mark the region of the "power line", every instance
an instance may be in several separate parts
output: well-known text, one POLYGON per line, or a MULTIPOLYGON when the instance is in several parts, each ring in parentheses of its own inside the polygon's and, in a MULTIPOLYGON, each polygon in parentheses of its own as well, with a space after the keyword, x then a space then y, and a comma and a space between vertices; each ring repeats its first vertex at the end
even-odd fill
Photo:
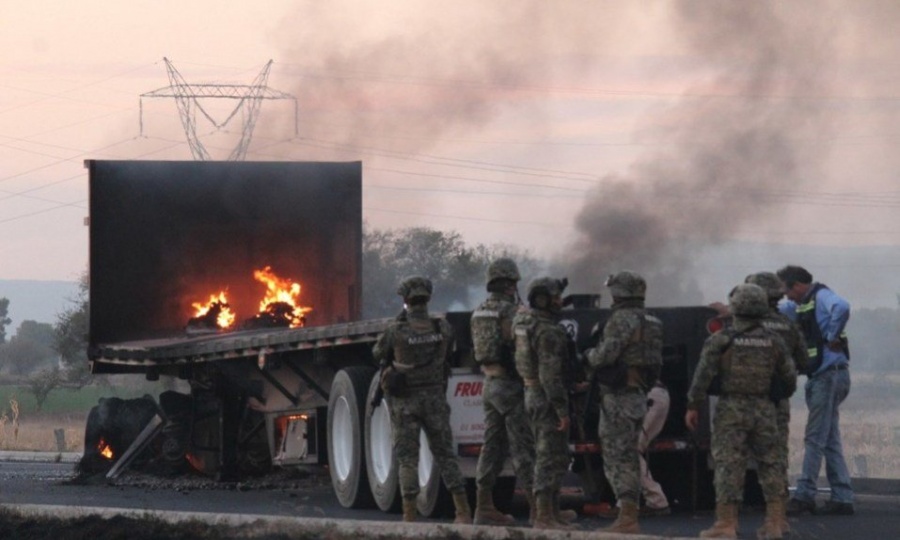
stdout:
MULTIPOLYGON (((458 79, 440 79, 420 77, 386 75, 372 72, 348 72, 344 74, 327 73, 310 71, 298 73, 285 72, 286 76, 317 79, 331 79, 341 81, 355 81, 359 80, 417 86, 435 86, 457 88, 463 87, 537 92, 544 94, 606 95, 626 97, 683 98, 707 99, 712 98, 787 101, 856 101, 869 102, 886 101, 891 102, 900 101, 900 96, 889 95, 875 96, 841 95, 837 94, 825 95, 814 95, 706 92, 687 91, 679 92, 664 92, 628 89, 595 88, 589 87, 517 84, 458 79)), ((294 63, 283 63, 287 66, 295 66, 307 69, 305 65, 294 63)))

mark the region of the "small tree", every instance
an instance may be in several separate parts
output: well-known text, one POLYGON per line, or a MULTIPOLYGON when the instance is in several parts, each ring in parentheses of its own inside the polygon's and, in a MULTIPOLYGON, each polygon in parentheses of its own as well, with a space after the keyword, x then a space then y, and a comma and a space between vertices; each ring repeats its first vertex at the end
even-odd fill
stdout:
POLYGON ((54 351, 48 346, 26 338, 22 338, 16 335, 7 343, 0 347, 0 360, 12 375, 27 375, 43 365, 44 366, 54 361, 54 351))
POLYGON ((9 299, 5 298, 0 298, 0 344, 4 344, 6 341, 6 326, 9 325, 12 321, 8 316, 9 299))
POLYGON ((42 371, 31 377, 28 382, 29 390, 35 397, 37 411, 41 411, 45 402, 51 391, 59 387, 62 381, 62 377, 58 367, 54 366, 53 368, 42 371))
POLYGON ((70 299, 71 305, 57 316, 54 339, 53 348, 60 356, 62 362, 66 369, 66 378, 71 382, 81 385, 85 384, 89 378, 87 351, 90 313, 89 308, 89 279, 86 272, 79 278, 79 288, 75 298, 70 299))

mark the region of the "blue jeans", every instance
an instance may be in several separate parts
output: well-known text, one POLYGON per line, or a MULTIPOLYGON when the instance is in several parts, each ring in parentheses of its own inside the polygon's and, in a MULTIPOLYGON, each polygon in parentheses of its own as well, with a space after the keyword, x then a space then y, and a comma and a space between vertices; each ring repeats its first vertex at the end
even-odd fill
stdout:
POLYGON ((803 501, 813 501, 816 494, 816 485, 821 468, 822 459, 825 458, 826 476, 831 488, 831 501, 843 503, 853 503, 853 493, 850 483, 850 475, 843 455, 839 424, 839 407, 849 393, 850 385, 849 369, 829 370, 809 379, 805 386, 805 398, 809 413, 805 434, 805 452, 801 474, 794 497, 803 501))

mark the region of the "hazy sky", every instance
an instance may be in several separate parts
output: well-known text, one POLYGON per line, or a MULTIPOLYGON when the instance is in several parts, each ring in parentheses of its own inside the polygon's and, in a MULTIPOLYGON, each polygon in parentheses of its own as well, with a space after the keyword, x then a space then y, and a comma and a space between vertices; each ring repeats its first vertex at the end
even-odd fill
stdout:
MULTIPOLYGON (((0 279, 74 280, 87 266, 87 176, 84 159, 192 159, 173 99, 140 99, 140 95, 169 85, 163 57, 169 58, 188 83, 250 84, 271 58, 270 87, 298 98, 297 134, 291 101, 265 101, 246 159, 362 160, 364 164, 364 220, 374 228, 424 225, 461 232, 470 242, 511 244, 553 260, 585 287, 598 286, 595 276, 626 266, 649 273, 678 301, 692 299, 700 285, 686 281, 698 254, 735 240, 835 246, 834 265, 857 264, 868 280, 881 280, 891 298, 899 288, 900 260, 863 261, 846 259, 841 245, 897 246, 900 230, 897 140, 900 122, 900 2, 866 0, 775 2, 438 1, 140 1, 0 2, 0 279)), ((227 158, 241 130, 240 117, 220 129, 198 117, 198 132, 213 158, 227 158)), ((221 123, 230 110, 210 103, 211 114, 221 123)), ((751 269, 735 269, 723 260, 721 266, 740 278, 751 269)))

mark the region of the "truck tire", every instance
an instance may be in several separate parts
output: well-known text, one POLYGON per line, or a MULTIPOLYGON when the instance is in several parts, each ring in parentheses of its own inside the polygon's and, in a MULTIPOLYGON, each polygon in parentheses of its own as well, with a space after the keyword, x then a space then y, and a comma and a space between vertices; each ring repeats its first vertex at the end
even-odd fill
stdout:
POLYGON ((327 438, 329 469, 334 491, 341 505, 346 508, 366 508, 372 506, 373 500, 369 486, 364 455, 364 417, 366 410, 366 396, 375 368, 367 366, 351 366, 337 372, 332 383, 327 414, 327 438))
POLYGON ((399 488, 398 465, 393 449, 391 420, 387 401, 383 398, 377 407, 372 408, 372 401, 380 383, 380 371, 372 379, 366 401, 365 439, 366 463, 369 484, 376 506, 384 512, 397 513, 401 510, 402 500, 399 488))
POLYGON ((416 501, 418 513, 423 516, 430 518, 440 518, 447 517, 451 514, 452 506, 452 497, 443 482, 438 465, 434 458, 424 431, 420 431, 420 449, 418 467, 420 491, 416 501))

